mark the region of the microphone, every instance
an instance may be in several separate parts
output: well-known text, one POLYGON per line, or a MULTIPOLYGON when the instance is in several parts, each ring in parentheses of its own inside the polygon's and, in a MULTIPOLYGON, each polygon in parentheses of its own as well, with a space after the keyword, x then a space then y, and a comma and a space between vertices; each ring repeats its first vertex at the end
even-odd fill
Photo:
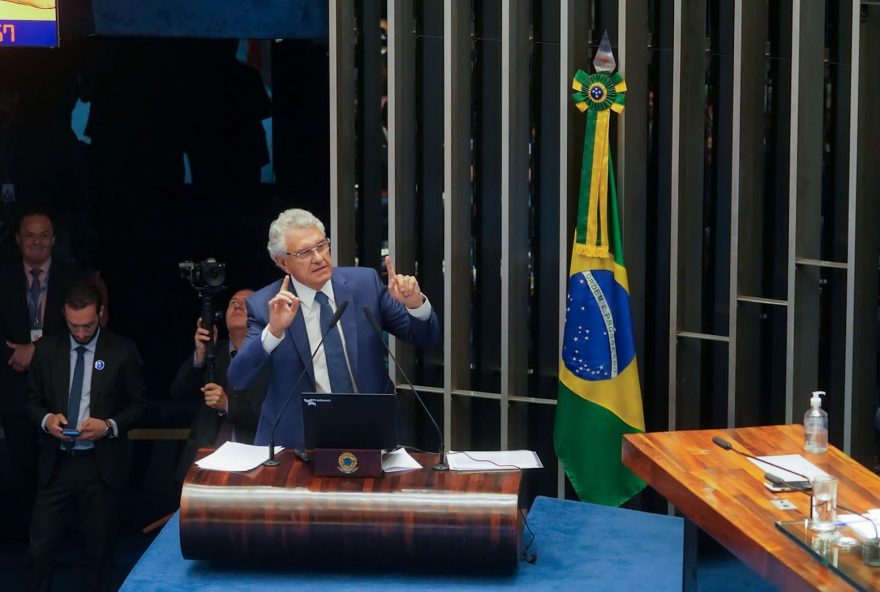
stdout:
POLYGON ((404 378, 408 386, 432 423, 438 435, 439 444, 439 453, 440 461, 432 466, 435 471, 448 471, 449 467, 445 460, 445 449, 443 435, 435 419, 427 407, 414 386, 390 349, 383 338, 381 329, 379 325, 368 307, 364 307, 363 311, 372 329, 399 371, 404 378))
MULTIPOLYGON (((748 453, 743 452, 734 448, 732 444, 719 436, 714 436, 712 439, 713 443, 725 450, 730 450, 744 457, 756 460, 759 462, 787 472, 803 478, 807 483, 811 483, 811 479, 807 476, 785 468, 777 464, 760 459, 748 453)), ((765 478, 772 483, 782 487, 795 489, 804 493, 808 493, 811 499, 810 506, 812 513, 812 492, 808 492, 806 488, 796 488, 794 483, 788 483, 780 477, 765 472, 765 478), (771 476, 779 481, 774 481, 771 476)))
MULTIPOLYGON (((275 436, 278 426, 283 415, 290 402, 297 391, 297 388, 306 375, 310 365, 313 365, 313 361, 318 352, 321 348, 326 337, 334 328, 350 303, 347 300, 340 303, 330 320, 327 328, 323 334, 319 343, 312 353, 310 358, 284 402, 272 427, 270 434, 269 453, 269 457, 262 465, 272 467, 277 466, 281 463, 275 458, 275 436)), ((294 450, 298 457, 303 458, 301 451, 294 450)))
MULTIPOLYGON (((741 451, 734 448, 732 444, 726 440, 718 436, 714 436, 712 439, 713 443, 725 450, 731 450, 736 453, 747 458, 753 459, 759 462, 803 478, 806 482, 812 482, 811 478, 806 475, 797 472, 741 451)), ((783 479, 783 483, 786 483, 786 487, 790 486, 783 479)))
MULTIPOLYGON (((811 509, 812 507, 812 489, 795 483, 789 482, 774 474, 765 472, 764 477, 774 485, 787 487, 810 496, 811 500, 811 509)), ((857 511, 842 505, 838 501, 837 508, 863 518, 871 524, 875 533, 874 541, 880 539, 880 533, 874 520, 857 511)))

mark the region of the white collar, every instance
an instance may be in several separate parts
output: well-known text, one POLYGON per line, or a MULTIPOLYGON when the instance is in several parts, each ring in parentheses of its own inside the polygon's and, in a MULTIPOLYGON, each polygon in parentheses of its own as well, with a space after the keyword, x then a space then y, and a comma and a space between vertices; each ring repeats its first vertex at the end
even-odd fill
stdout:
MULTIPOLYGON (((290 279, 297 296, 306 308, 310 309, 314 302, 317 291, 299 282, 290 274, 290 279)), ((329 300, 335 304, 335 296, 332 284, 332 280, 328 280, 322 287, 320 291, 326 295, 329 300)))

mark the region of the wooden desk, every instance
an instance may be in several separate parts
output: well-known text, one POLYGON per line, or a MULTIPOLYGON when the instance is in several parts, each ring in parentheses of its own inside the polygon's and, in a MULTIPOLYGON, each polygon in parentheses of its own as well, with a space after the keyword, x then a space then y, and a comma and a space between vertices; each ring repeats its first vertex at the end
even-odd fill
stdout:
MULTIPOLYGON (((624 464, 660 493, 689 519, 712 536, 764 578, 783 590, 802 589, 837 590, 852 588, 844 579, 779 530, 774 523, 778 520, 795 520, 809 515, 809 497, 797 492, 775 494, 764 487, 763 470, 733 451, 726 451, 712 443, 712 436, 721 436, 740 450, 758 456, 785 454, 799 454, 839 480, 838 500, 848 507, 863 511, 880 506, 880 478, 832 446, 826 454, 809 454, 803 451, 803 431, 800 425, 634 434, 624 436, 622 455, 624 464), (776 508, 770 500, 783 498, 798 506, 796 510, 785 511, 776 508)), ((880 569, 866 567, 870 588, 880 589, 880 569)))
POLYGON ((282 464, 241 473, 208 471, 192 466, 182 487, 180 511, 180 538, 182 554, 187 559, 206 559, 230 561, 275 561, 285 564, 330 565, 339 566, 354 563, 376 564, 446 564, 514 568, 518 561, 521 527, 518 505, 521 474, 519 470, 467 473, 431 470, 436 455, 414 454, 426 469, 388 474, 380 478, 314 477, 311 464, 301 462, 287 449, 276 456, 282 464))

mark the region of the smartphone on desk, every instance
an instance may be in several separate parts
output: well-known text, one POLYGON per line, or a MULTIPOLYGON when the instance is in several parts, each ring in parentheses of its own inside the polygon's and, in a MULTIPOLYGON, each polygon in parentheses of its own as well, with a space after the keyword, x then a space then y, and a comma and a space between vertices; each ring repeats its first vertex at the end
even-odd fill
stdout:
POLYGON ((784 485, 778 485, 769 481, 765 481, 764 486, 769 490, 776 493, 783 492, 798 491, 807 492, 811 491, 811 483, 808 481, 789 481, 784 485))

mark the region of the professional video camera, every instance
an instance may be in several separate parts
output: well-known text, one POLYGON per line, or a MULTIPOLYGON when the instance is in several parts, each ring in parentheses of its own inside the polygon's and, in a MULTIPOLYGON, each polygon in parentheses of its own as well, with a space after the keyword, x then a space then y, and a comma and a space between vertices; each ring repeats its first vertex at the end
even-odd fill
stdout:
MULTIPOLYGON (((213 258, 208 258, 203 261, 196 263, 188 260, 178 263, 178 269, 182 278, 188 281, 196 291, 201 301, 201 316, 204 327, 213 335, 215 323, 219 318, 219 313, 215 311, 213 297, 226 289, 224 283, 226 275, 225 264, 220 262, 213 258)), ((214 344, 212 340, 207 343, 206 350, 206 382, 214 382, 215 364, 214 344)))
POLYGON ((211 294, 216 294, 226 289, 223 285, 226 276, 225 267, 225 263, 221 263, 212 257, 198 263, 190 261, 183 261, 178 264, 179 271, 182 278, 188 280, 194 289, 200 293, 204 291, 211 294))

